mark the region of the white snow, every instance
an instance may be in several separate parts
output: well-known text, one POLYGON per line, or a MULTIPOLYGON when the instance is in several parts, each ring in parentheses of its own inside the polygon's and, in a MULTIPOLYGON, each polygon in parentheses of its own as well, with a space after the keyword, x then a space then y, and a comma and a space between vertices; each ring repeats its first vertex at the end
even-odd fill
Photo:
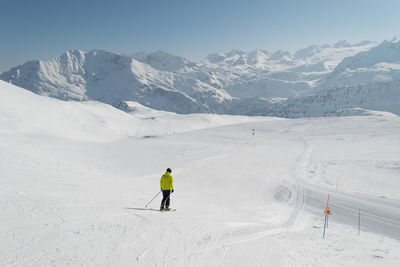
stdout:
POLYGON ((354 56, 346 58, 335 67, 335 69, 327 78, 323 83, 324 88, 328 88, 336 86, 343 86, 362 85, 374 82, 382 82, 400 80, 400 75, 399 71, 400 67, 400 43, 395 41, 384 41, 377 46, 372 46, 372 49, 361 52, 354 56))
POLYGON ((155 111, 133 102, 126 103, 131 109, 130 115, 99 102, 66 102, 36 95, 0 80, 0 226, 1 232, 0 265, 9 266, 305 266, 397 266, 400 261, 400 201, 398 193, 400 172, 400 120, 398 116, 382 112, 371 112, 366 116, 292 119, 222 116, 206 114, 186 115, 155 111), (160 196, 146 208, 145 204, 159 192, 159 179, 168 166, 173 170, 175 192, 170 203, 177 211, 169 213, 158 212, 160 196), (330 218, 326 238, 322 239, 323 215, 328 193, 333 214, 330 218), (361 235, 357 236, 357 210, 361 208, 361 235))
MULTIPOLYGON (((279 50, 271 54, 264 50, 258 49, 248 52, 236 50, 226 53, 217 53, 210 55, 201 63, 194 63, 185 58, 169 54, 163 51, 137 53, 130 56, 99 50, 86 52, 75 50, 68 51, 59 57, 49 61, 31 61, 0 74, 0 79, 42 95, 50 96, 63 100, 94 100, 117 106, 120 102, 135 101, 152 108, 182 113, 203 113, 259 115, 276 115, 275 109, 258 99, 290 98, 308 95, 317 91, 320 87, 324 89, 377 82, 392 82, 400 77, 395 57, 397 44, 393 41, 379 44, 366 41, 354 45, 341 41, 334 45, 313 45, 298 51, 292 56, 288 51, 279 50), (348 71, 347 62, 357 67, 348 71)), ((354 102, 352 108, 359 108, 354 102)))

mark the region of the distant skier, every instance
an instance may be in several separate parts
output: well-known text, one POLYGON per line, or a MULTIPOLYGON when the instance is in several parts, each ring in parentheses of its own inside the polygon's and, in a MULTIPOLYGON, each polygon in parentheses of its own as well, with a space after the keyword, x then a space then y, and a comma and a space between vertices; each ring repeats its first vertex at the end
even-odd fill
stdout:
POLYGON ((163 198, 161 203, 160 210, 169 210, 170 200, 170 195, 173 191, 174 193, 173 183, 173 179, 172 174, 171 176, 172 170, 169 168, 168 167, 164 175, 162 175, 160 182, 160 187, 162 191, 163 195, 163 198))

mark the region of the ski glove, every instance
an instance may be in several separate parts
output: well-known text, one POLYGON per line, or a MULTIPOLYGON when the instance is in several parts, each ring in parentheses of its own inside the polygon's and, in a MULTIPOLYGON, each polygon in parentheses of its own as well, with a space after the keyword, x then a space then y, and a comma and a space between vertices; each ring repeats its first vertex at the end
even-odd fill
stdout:
POLYGON ((172 194, 174 191, 174 189, 172 189, 172 194))

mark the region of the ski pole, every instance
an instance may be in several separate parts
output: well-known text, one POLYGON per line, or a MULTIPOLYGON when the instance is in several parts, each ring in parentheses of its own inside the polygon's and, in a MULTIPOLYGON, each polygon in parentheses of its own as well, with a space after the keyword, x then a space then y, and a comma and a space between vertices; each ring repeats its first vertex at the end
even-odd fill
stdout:
POLYGON ((144 206, 147 207, 161 192, 161 189, 152 200, 146 205, 144 206))

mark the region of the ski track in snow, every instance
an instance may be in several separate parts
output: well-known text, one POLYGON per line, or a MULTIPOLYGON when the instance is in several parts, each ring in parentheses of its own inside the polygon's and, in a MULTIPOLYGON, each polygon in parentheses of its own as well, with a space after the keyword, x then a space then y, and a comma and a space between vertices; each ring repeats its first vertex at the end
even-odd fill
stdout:
MULTIPOLYGON (((298 217, 301 210, 303 210, 306 203, 306 192, 303 187, 299 182, 307 169, 312 151, 310 144, 303 138, 299 138, 299 142, 303 144, 304 148, 299 155, 296 166, 293 169, 293 177, 295 177, 291 183, 285 182, 283 187, 285 192, 280 192, 281 195, 284 195, 282 202, 287 202, 292 201, 293 210, 287 220, 281 226, 272 228, 243 236, 241 236, 239 240, 231 241, 224 241, 217 245, 208 247, 204 249, 193 251, 188 254, 178 256, 166 259, 164 256, 164 263, 178 260, 184 257, 190 257, 191 255, 207 253, 213 250, 222 250, 221 262, 215 266, 220 266, 228 251, 231 247, 243 245, 245 243, 251 242, 256 240, 265 238, 269 236, 278 234, 282 232, 293 225, 298 217), (290 190, 290 196, 287 190, 290 190)), ((222 158, 220 157, 214 157, 211 159, 222 158)), ((312 128, 311 124, 306 128, 312 128)), ((209 161, 210 158, 204 159, 209 161)))

